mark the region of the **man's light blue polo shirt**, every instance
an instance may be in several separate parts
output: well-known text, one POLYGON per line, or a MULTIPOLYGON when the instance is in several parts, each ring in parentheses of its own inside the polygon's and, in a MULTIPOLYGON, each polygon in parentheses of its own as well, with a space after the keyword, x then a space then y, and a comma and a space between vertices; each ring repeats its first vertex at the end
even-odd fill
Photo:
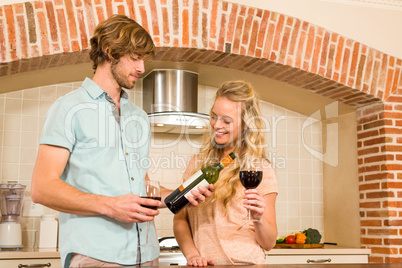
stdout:
MULTIPOLYGON (((65 182, 84 192, 107 196, 118 196, 130 193, 138 195, 144 186, 144 180, 149 164, 149 148, 150 132, 148 119, 146 113, 123 96, 120 101, 120 123, 117 122, 113 114, 113 103, 109 102, 110 97, 94 82, 87 77, 80 88, 58 99, 49 110, 44 123, 40 144, 46 144, 64 147, 70 151, 70 156, 61 178, 65 182)), ((153 260, 159 256, 159 247, 149 247, 146 251, 138 249, 139 240, 144 243, 146 231, 146 223, 123 223, 106 216, 87 216, 64 213, 60 213, 60 227, 59 246, 63 266, 68 267, 72 253, 77 253, 104 261, 128 265, 132 265, 153 260)), ((157 237, 154 227, 151 223, 150 241, 156 241, 157 237)))

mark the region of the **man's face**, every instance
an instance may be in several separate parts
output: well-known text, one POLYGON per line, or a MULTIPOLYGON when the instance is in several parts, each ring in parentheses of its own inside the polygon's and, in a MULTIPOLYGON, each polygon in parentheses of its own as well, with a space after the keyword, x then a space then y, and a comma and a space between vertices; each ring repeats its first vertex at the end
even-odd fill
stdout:
POLYGON ((115 80, 119 86, 128 89, 132 89, 137 81, 139 75, 145 71, 144 66, 144 59, 140 56, 136 54, 132 55, 126 55, 122 57, 117 61, 112 61, 111 72, 115 80))

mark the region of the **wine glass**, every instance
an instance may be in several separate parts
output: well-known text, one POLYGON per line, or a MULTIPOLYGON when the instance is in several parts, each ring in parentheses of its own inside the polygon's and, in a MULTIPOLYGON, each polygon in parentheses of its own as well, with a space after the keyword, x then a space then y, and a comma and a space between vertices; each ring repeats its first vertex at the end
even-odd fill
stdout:
MULTIPOLYGON (((241 184, 247 189, 253 189, 257 188, 260 183, 261 183, 263 175, 262 166, 262 159, 260 158, 256 158, 250 159, 250 157, 247 157, 243 162, 242 166, 241 167, 239 175, 241 184)), ((250 214, 250 210, 248 208, 247 210, 247 217, 243 219, 246 220, 257 221, 253 219, 252 219, 250 214)))
MULTIPOLYGON (((154 180, 145 180, 145 188, 141 191, 140 196, 142 198, 157 200, 161 201, 161 197, 160 186, 159 182, 154 180)), ((145 245, 139 245, 142 246, 159 246, 156 244, 149 244, 149 221, 147 221, 146 236, 146 241, 145 245)), ((140 205, 147 208, 155 210, 159 208, 156 206, 140 205)), ((152 223, 153 225, 153 220, 152 223)))

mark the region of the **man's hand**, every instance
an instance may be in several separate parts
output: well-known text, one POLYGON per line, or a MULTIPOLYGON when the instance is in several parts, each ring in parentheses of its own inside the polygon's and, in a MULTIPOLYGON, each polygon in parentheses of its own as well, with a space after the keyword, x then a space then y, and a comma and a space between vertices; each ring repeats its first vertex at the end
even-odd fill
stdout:
POLYGON ((121 196, 115 197, 111 197, 107 205, 108 207, 108 211, 105 211, 105 216, 106 215, 119 221, 129 223, 135 222, 140 223, 153 220, 155 216, 159 214, 159 210, 150 209, 143 206, 142 205, 159 207, 161 204, 161 202, 157 200, 142 198, 136 195, 130 194, 126 194, 121 196))
POLYGON ((206 198, 210 197, 215 190, 215 186, 212 184, 210 184, 208 189, 199 185, 197 189, 200 191, 193 190, 192 189, 191 194, 195 196, 197 198, 193 198, 190 194, 188 197, 188 199, 191 205, 195 206, 195 207, 199 205, 199 203, 203 203, 206 199, 206 198))

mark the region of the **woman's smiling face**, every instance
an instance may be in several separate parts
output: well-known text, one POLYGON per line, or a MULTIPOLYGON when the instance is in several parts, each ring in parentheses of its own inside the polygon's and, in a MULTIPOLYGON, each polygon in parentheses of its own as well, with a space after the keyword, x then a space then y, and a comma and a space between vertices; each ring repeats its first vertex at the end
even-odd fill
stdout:
POLYGON ((210 122, 212 129, 214 138, 216 143, 220 145, 225 145, 225 151, 231 150, 235 145, 239 136, 242 132, 241 105, 243 104, 240 102, 234 102, 223 96, 217 98, 211 111, 211 117, 210 122))

